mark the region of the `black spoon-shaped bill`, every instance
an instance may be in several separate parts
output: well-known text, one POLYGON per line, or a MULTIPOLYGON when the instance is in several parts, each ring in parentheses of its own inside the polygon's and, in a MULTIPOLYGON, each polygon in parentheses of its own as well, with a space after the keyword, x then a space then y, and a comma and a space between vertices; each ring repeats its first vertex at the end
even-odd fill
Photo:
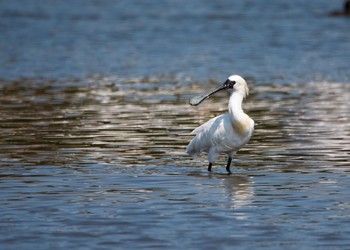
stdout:
POLYGON ((226 82, 213 90, 208 93, 197 96, 190 99, 190 105, 195 106, 199 105, 202 102, 206 99, 210 97, 212 95, 222 90, 229 88, 229 86, 226 80, 226 82))

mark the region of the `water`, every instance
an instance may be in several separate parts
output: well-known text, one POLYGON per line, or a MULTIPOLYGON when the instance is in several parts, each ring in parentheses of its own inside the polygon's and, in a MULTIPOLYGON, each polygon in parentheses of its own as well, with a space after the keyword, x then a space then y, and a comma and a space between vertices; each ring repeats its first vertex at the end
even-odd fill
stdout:
POLYGON ((234 72, 257 77, 262 81, 272 80, 299 81, 322 80, 349 81, 348 59, 350 55, 349 46, 348 18, 329 18, 326 13, 342 8, 342 0, 332 1, 322 0, 304 1, 300 0, 290 1, 274 0, 269 2, 248 0, 192 1, 181 0, 175 1, 117 1, 107 0, 102 3, 94 0, 60 1, 29 0, 24 1, 3 0, 0 4, 0 48, 2 52, 0 59, 0 77, 5 78, 32 77, 60 78, 71 77, 83 78, 89 75, 115 75, 128 77, 171 74, 189 76, 202 80, 224 78, 234 72))
POLYGON ((346 249, 350 244, 349 162, 350 148, 349 116, 350 74, 348 69, 349 47, 348 18, 328 18, 327 13, 341 6, 341 1, 292 1, 270 1, 268 9, 261 1, 200 1, 125 2, 69 1, 0 1, 0 128, 0 207, 0 245, 5 249, 87 249, 154 249, 159 248, 184 249, 346 249), (247 78, 251 93, 244 106, 246 111, 257 123, 255 133, 248 145, 238 153, 233 162, 233 175, 226 175, 224 157, 215 165, 211 174, 207 173, 206 156, 191 160, 184 152, 192 129, 214 116, 226 112, 227 94, 219 94, 194 108, 187 103, 190 98, 214 87, 232 73, 239 73, 247 78))

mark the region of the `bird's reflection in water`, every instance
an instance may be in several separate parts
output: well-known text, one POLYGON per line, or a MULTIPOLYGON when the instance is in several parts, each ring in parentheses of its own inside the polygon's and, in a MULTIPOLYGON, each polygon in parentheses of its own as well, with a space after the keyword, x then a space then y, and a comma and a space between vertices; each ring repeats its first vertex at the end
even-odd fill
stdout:
POLYGON ((236 214, 238 219, 243 220, 247 218, 247 214, 244 212, 244 208, 251 206, 255 194, 254 191, 254 181, 253 177, 248 175, 235 173, 231 175, 218 173, 201 174, 193 172, 191 175, 203 178, 208 178, 211 180, 213 179, 218 180, 216 187, 224 189, 224 192, 220 192, 228 202, 227 203, 230 208, 236 210, 240 210, 236 214))

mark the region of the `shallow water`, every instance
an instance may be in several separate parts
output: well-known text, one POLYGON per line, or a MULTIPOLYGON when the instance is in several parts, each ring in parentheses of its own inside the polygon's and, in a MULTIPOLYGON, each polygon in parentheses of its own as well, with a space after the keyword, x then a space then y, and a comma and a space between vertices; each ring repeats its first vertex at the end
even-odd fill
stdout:
POLYGON ((145 8, 143 1, 119 4, 112 1, 97 2, 90 0, 51 5, 38 1, 0 1, 0 30, 7 36, 0 39, 1 56, 0 61, 0 195, 0 245, 5 249, 87 249, 136 249, 185 249, 346 249, 350 244, 350 176, 350 136, 349 125, 350 75, 348 70, 349 34, 343 32, 349 20, 345 18, 330 18, 325 14, 338 6, 327 5, 328 1, 318 1, 310 14, 306 11, 314 1, 295 1, 299 6, 274 0, 268 10, 255 1, 237 1, 232 18, 229 11, 230 1, 202 2, 193 1, 188 9, 169 0, 145 8), (208 173, 206 155, 191 160, 184 152, 192 130, 209 119, 227 111, 227 93, 218 94, 194 108, 187 103, 190 98, 215 87, 231 73, 244 74, 252 92, 243 107, 257 124, 252 139, 234 158, 231 175, 226 174, 224 156, 214 165, 212 173, 208 173), (224 32, 234 28, 239 32, 230 35, 224 32), (222 33, 225 39, 213 46, 222 33), (241 34, 232 47, 234 34, 241 34), (258 12, 258 23, 251 23, 258 12), (234 55, 240 62, 227 59, 234 55))
POLYGON ((294 84, 276 85, 272 83, 254 86, 245 108, 258 124, 251 142, 234 159, 234 175, 228 176, 225 172, 225 158, 221 159, 210 175, 206 170, 206 156, 193 160, 185 155, 184 150, 191 137, 188 135, 191 130, 214 115, 225 112, 227 102, 225 94, 209 99, 196 109, 188 105, 189 97, 213 87, 214 83, 198 84, 185 79, 108 79, 88 79, 84 82, 50 83, 15 82, 5 83, 1 90, 1 123, 2 133, 0 138, 2 211, 1 228, 1 242, 6 248, 61 247, 84 248, 88 247, 153 248, 229 248, 235 245, 244 248, 298 248, 329 247, 342 248, 349 245, 350 222, 349 183, 349 146, 348 115, 349 85, 337 83, 306 83, 302 91, 294 84))

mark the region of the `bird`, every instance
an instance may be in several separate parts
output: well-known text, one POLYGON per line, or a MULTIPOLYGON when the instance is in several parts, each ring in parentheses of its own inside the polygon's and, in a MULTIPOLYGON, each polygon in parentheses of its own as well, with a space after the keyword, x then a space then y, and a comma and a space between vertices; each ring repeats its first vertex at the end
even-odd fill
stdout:
POLYGON ((186 149, 186 153, 191 156, 195 157, 204 152, 208 153, 208 162, 209 160, 208 171, 212 172, 212 167, 219 155, 226 154, 228 158, 226 166, 226 171, 231 174, 230 168, 233 155, 249 141, 254 131, 254 121, 242 110, 242 102, 249 94, 249 89, 245 80, 240 75, 231 75, 224 83, 208 93, 195 97, 190 100, 190 105, 196 106, 217 92, 224 90, 229 90, 231 93, 229 98, 228 113, 220 115, 211 119, 195 129, 191 133, 194 137, 190 142, 186 149))
POLYGON ((345 0, 343 4, 343 10, 341 11, 334 11, 329 14, 329 16, 335 17, 340 16, 344 16, 349 17, 350 15, 350 0, 345 0))

